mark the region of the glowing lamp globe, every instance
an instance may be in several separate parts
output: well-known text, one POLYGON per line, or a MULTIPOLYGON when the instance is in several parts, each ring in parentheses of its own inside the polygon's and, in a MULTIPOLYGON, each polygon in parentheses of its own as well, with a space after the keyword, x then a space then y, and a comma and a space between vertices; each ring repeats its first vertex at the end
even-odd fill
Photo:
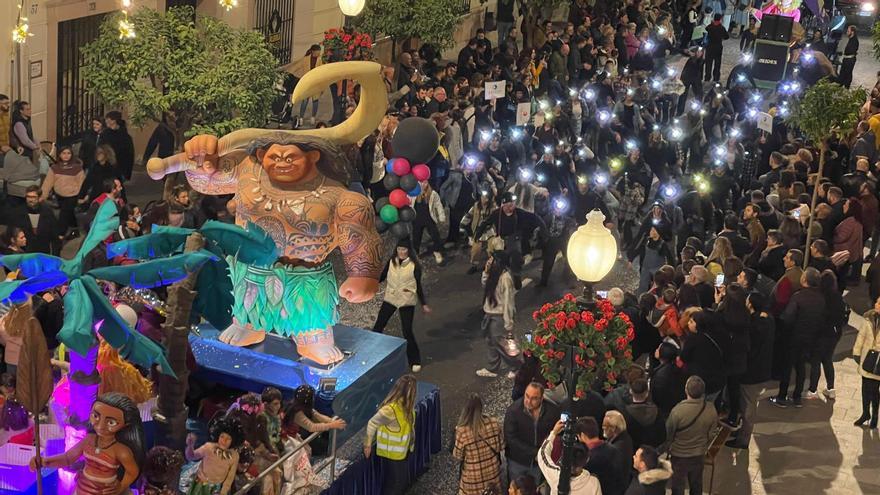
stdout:
POLYGON ((363 9, 365 5, 365 0, 339 0, 338 3, 340 9, 344 15, 349 16, 356 16, 360 14, 363 9))
POLYGON ((567 247, 566 256, 570 267, 579 280, 589 283, 598 282, 608 274, 614 265, 618 254, 617 243, 610 231, 604 224, 605 216, 598 210, 593 210, 587 216, 587 222, 571 235, 567 247))

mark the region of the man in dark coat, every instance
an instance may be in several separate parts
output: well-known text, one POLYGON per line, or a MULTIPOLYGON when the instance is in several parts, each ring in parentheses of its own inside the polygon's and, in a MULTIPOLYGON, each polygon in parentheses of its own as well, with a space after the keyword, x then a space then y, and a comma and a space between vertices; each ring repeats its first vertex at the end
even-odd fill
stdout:
POLYGON ((26 250, 31 253, 41 253, 59 255, 61 247, 61 237, 62 233, 57 219, 51 208, 40 201, 40 186, 32 185, 27 188, 25 196, 26 204, 13 211, 9 218, 9 227, 18 227, 23 230, 27 239, 26 250))
POLYGON ((804 272, 801 279, 802 289, 793 294, 781 316, 786 333, 783 338, 783 346, 787 352, 779 387, 778 396, 770 398, 773 404, 784 408, 789 405, 788 394, 791 367, 795 369, 796 381, 791 403, 795 407, 802 407, 801 396, 806 376, 805 369, 807 359, 817 335, 822 329, 826 319, 825 310, 825 298, 819 288, 820 274, 815 268, 809 267, 804 272))
POLYGON ((536 460, 538 449, 554 427, 560 416, 560 411, 557 406, 543 398, 544 388, 540 383, 534 382, 527 386, 523 397, 513 402, 506 411, 504 421, 504 430, 508 475, 508 479, 515 479, 524 474, 531 474, 536 480, 540 479, 540 470, 536 460))
POLYGON ((723 49, 723 41, 729 39, 729 34, 722 24, 722 14, 715 14, 712 22, 706 29, 707 36, 705 73, 704 80, 708 82, 710 79, 716 83, 720 81, 720 74, 723 49))
POLYGON ((660 459, 659 453, 652 447, 642 445, 635 453, 633 457, 633 466, 639 475, 633 478, 624 495, 664 495, 666 492, 666 483, 671 478, 672 472, 671 465, 668 461, 660 459))

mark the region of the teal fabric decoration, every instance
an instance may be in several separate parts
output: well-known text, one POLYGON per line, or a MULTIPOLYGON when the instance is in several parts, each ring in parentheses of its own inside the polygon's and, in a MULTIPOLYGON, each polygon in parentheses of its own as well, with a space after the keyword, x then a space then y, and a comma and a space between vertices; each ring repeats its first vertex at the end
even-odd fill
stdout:
POLYGON ((162 258, 129 265, 103 267, 94 269, 88 272, 90 276, 103 280, 107 280, 134 288, 153 288, 172 284, 184 278, 190 273, 197 270, 208 261, 215 261, 220 258, 205 250, 195 252, 180 254, 166 258, 162 258))
POLYGON ((64 260, 62 270, 72 277, 82 274, 82 263, 86 255, 96 248, 99 244, 113 234, 120 225, 119 220, 117 206, 112 200, 105 200, 98 209, 94 219, 92 222, 88 233, 84 239, 81 246, 75 255, 71 260, 64 260))
POLYGON ((186 239, 193 231, 189 229, 177 229, 185 232, 153 232, 149 234, 119 241, 108 245, 107 250, 108 259, 118 256, 126 256, 131 259, 142 260, 151 260, 172 255, 183 251, 186 239))
POLYGON ((216 221, 208 221, 201 227, 200 231, 205 238, 215 243, 226 256, 235 256, 238 261, 258 266, 268 267, 274 263, 278 256, 275 241, 262 229, 249 221, 246 230, 238 226, 216 221))
POLYGON ((200 315, 217 329, 227 329, 232 323, 232 308, 234 304, 233 287, 229 271, 229 264, 221 257, 217 260, 203 265, 198 277, 196 285, 197 296, 193 303, 193 312, 200 315))
POLYGON ((63 260, 58 257, 40 253, 30 253, 26 254, 20 254, 0 256, 0 263, 11 271, 20 270, 20 275, 27 278, 36 276, 46 272, 55 271, 59 270, 62 266, 63 260))
POLYGON ((82 356, 86 356, 91 348, 96 344, 96 340, 93 325, 93 316, 94 312, 92 303, 81 279, 71 281, 63 298, 64 324, 57 336, 68 348, 82 356))
POLYGON ((285 337, 298 335, 316 329, 323 329, 338 323, 338 291, 332 264, 325 263, 315 268, 293 267, 260 268, 228 258, 235 298, 234 315, 241 325, 249 323, 256 327, 285 337))
POLYGON ((115 348, 124 359, 143 368, 148 369, 154 364, 158 365, 162 373, 177 378, 165 356, 165 350, 162 346, 136 331, 131 329, 109 302, 92 277, 86 276, 81 279, 84 289, 92 303, 94 311, 94 321, 102 323, 96 325, 97 330, 108 344, 115 348))
POLYGON ((20 304, 27 301, 30 296, 64 284, 68 281, 68 277, 61 271, 56 270, 48 272, 23 280, 0 282, 0 302, 7 304, 20 304))

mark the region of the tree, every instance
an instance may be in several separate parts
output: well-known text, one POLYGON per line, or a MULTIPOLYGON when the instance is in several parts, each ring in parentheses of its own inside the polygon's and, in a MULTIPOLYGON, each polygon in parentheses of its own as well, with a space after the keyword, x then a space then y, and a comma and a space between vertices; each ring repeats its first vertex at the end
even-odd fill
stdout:
MULTIPOLYGON (((815 184, 818 184, 818 178, 823 177, 828 141, 835 134, 845 134, 855 127, 859 120, 860 109, 867 97, 866 89, 860 88, 849 90, 827 79, 823 79, 807 90, 801 99, 795 99, 793 110, 787 120, 789 124, 798 129, 819 148, 819 167, 815 184)), ((804 260, 804 267, 808 265, 812 235, 812 228, 815 215, 811 214, 807 229, 806 250, 804 260)), ((815 212, 819 187, 814 187, 810 211, 815 212)))
POLYGON ((567 0, 520 0, 521 8, 523 12, 523 24, 525 28, 524 37, 524 46, 533 46, 535 30, 538 28, 538 24, 544 12, 550 11, 567 2, 567 0))
POLYGON ((137 35, 133 38, 120 38, 118 28, 121 13, 111 16, 101 25, 99 38, 83 48, 86 63, 84 70, 89 89, 110 106, 126 106, 133 124, 141 126, 148 122, 162 122, 163 118, 175 136, 177 146, 181 148, 186 136, 203 133, 222 135, 238 129, 264 126, 275 93, 273 87, 278 75, 276 61, 259 33, 249 30, 237 30, 216 19, 200 16, 196 22, 193 7, 173 7, 166 13, 143 7, 128 17, 137 35))
POLYGON ((462 0, 370 0, 361 15, 354 19, 354 24, 357 29, 370 33, 375 39, 380 35, 389 36, 401 43, 417 36, 423 43, 429 43, 441 51, 454 45, 453 33, 461 21, 458 13, 462 0))

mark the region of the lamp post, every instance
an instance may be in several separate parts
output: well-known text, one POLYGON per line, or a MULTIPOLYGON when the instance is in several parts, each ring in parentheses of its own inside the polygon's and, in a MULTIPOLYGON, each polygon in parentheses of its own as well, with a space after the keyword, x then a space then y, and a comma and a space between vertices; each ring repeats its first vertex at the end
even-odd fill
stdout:
POLYGON ((345 16, 352 17, 359 15, 363 9, 365 5, 365 0, 338 0, 338 4, 341 11, 345 16))
MULTIPOLYGON (((610 272, 617 258, 617 243, 610 231, 604 224, 605 216, 598 210, 594 210, 587 214, 587 223, 574 232, 568 242, 566 256, 570 267, 575 274, 584 284, 583 294, 579 300, 579 304, 591 310, 595 307, 593 291, 593 283, 598 282, 610 272)), ((560 476, 557 489, 560 495, 569 495, 571 490, 571 477, 573 452, 577 439, 574 429, 575 419, 570 414, 562 433, 563 453, 560 464, 560 476)), ((567 346, 566 352, 567 364, 565 375, 570 404, 578 381, 577 367, 574 361, 576 351, 574 346, 567 346)))

